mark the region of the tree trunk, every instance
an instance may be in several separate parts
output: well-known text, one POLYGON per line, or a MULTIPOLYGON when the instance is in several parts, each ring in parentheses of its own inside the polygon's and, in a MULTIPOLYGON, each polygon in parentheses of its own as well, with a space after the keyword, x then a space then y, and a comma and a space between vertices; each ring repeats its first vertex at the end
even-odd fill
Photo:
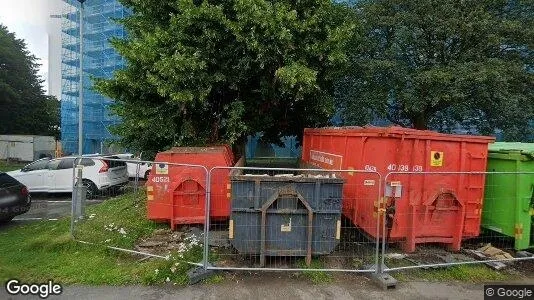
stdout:
POLYGON ((246 147, 247 141, 247 137, 246 135, 241 137, 232 145, 232 148, 235 160, 237 162, 240 158, 245 156, 246 154, 246 147))
POLYGON ((414 116, 412 119, 412 123, 415 129, 422 130, 426 130, 428 129, 428 125, 427 123, 428 121, 425 115, 421 114, 420 115, 414 116))

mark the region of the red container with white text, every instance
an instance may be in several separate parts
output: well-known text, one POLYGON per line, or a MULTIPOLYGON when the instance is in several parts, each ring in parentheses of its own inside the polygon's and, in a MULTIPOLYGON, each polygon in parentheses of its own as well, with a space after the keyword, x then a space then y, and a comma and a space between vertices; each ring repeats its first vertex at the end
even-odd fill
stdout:
POLYGON ((478 236, 480 232, 481 212, 484 193, 485 175, 465 172, 486 172, 488 145, 494 141, 494 137, 443 134, 431 131, 426 131, 396 127, 339 127, 333 128, 304 129, 302 161, 324 169, 366 170, 371 173, 341 173, 346 181, 343 194, 343 214, 368 235, 377 239, 377 216, 386 209, 388 221, 386 234, 389 242, 401 242, 404 249, 412 253, 418 243, 444 243, 454 250, 460 249, 462 239, 478 236), (378 184, 368 178, 376 171, 382 175, 382 186, 380 190, 368 183, 378 184))
MULTIPOLYGON (((205 224, 205 204, 208 180, 208 171, 214 167, 231 167, 234 163, 233 153, 229 146, 215 146, 213 147, 176 147, 164 152, 158 153, 147 183, 147 211, 149 219, 157 221, 169 221, 172 230, 179 224, 205 224), (163 162, 183 165, 162 164, 163 162), (205 167, 188 166, 184 165, 197 165, 205 167)), ((210 210, 210 219, 215 220, 228 219, 230 212, 230 200, 227 192, 229 183, 228 171, 220 172, 214 172, 211 185, 212 191, 210 210)))

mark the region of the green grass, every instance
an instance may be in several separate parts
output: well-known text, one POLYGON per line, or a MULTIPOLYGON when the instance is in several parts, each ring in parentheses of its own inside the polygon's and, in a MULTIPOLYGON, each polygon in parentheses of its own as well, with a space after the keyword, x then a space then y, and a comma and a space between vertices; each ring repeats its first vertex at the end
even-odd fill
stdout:
POLYGON ((222 274, 215 274, 202 281, 202 282, 206 284, 218 284, 224 281, 225 280, 225 276, 222 274))
POLYGON ((0 161, 0 172, 7 172, 19 169, 21 169, 26 164, 12 162, 8 163, 7 161, 1 160, 0 161))
MULTIPOLYGON (((202 256, 201 246, 193 246, 183 254, 183 259, 178 259, 179 253, 172 253, 170 260, 156 259, 139 260, 141 257, 110 249, 100 245, 87 245, 72 240, 69 232, 70 220, 66 218, 58 221, 44 221, 0 230, 0 281, 4 282, 12 277, 27 282, 44 282, 52 277, 56 282, 65 284, 112 285, 139 284, 161 284, 166 283, 185 284, 188 280, 186 272, 192 267, 183 260, 198 262, 202 256)), ((146 200, 142 199, 136 203, 132 195, 127 194, 88 208, 87 214, 96 214, 92 219, 88 219, 77 226, 77 237, 87 241, 131 249, 137 239, 151 233, 157 226, 146 220, 146 200), (115 231, 106 231, 103 226, 107 223, 116 223, 127 232, 126 237, 115 231)))
MULTIPOLYGON (((502 281, 511 279, 512 275, 499 271, 494 270, 483 264, 471 264, 469 265, 463 265, 453 266, 446 268, 430 269, 421 269, 423 268, 402 270, 391 272, 392 276, 401 281, 411 281, 415 280, 432 281, 460 281, 473 283, 493 281, 502 281)), ((408 266, 413 265, 409 262, 401 260, 387 260, 386 265, 391 268, 395 267, 408 266)))
MULTIPOLYGON (((316 284, 327 283, 331 282, 333 278, 332 275, 326 272, 320 271, 303 270, 302 273, 304 276, 316 284)), ((298 267, 304 269, 324 269, 324 265, 323 262, 317 259, 312 259, 311 263, 308 267, 304 260, 300 260, 296 263, 298 267)))
POLYGON ((132 193, 125 194, 119 197, 108 200, 101 204, 87 207, 85 214, 87 218, 75 226, 75 235, 77 239, 89 242, 118 247, 131 249, 138 238, 150 235, 155 229, 162 228, 168 228, 168 224, 158 224, 145 218, 147 214, 146 207, 146 194, 141 190, 136 196, 132 193), (126 234, 121 234, 121 229, 126 234))

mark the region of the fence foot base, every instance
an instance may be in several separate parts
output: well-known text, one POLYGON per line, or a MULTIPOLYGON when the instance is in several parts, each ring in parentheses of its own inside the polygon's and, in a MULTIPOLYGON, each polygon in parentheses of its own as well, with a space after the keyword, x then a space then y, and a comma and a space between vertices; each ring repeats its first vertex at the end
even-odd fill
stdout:
MULTIPOLYGON (((199 266, 192 269, 187 273, 189 280, 189 284, 192 285, 197 283, 209 277, 215 273, 215 271, 213 270, 205 270, 204 267, 199 266)), ((208 265, 211 266, 211 264, 208 265)))
MULTIPOLYGON (((369 275, 373 282, 379 286, 381 288, 385 290, 391 289, 395 289, 396 288, 397 280, 389 274, 387 273, 378 273, 380 274, 374 273, 369 273, 369 275)), ((376 269, 375 265, 373 265, 368 268, 370 269, 376 269)))

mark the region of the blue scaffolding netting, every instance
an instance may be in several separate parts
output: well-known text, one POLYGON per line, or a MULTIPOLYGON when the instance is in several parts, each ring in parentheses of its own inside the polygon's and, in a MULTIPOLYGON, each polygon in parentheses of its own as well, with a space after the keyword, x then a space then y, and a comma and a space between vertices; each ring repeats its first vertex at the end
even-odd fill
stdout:
MULTIPOLYGON (((123 68, 125 62, 120 55, 116 53, 108 41, 113 37, 125 37, 125 30, 114 20, 122 18, 129 12, 115 0, 88 0, 84 2, 83 29, 83 125, 84 153, 106 153, 111 151, 110 144, 116 138, 109 132, 109 126, 116 124, 121 121, 118 117, 111 114, 108 108, 113 101, 93 90, 93 78, 110 78, 115 70, 123 68)), ((80 3, 76 0, 64 0, 64 9, 62 21, 62 84, 61 107, 61 134, 63 153, 68 154, 78 152, 78 124, 80 45, 80 3)))

